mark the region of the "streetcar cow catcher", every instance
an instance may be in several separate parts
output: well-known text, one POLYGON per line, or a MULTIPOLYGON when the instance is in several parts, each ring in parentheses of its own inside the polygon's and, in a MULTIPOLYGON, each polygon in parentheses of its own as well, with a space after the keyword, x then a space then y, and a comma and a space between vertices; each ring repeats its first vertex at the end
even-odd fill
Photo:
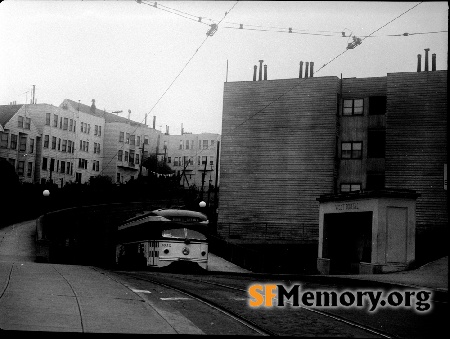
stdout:
POLYGON ((206 271, 208 260, 208 249, 207 234, 208 220, 206 215, 196 211, 177 209, 157 209, 129 219, 118 227, 116 247, 116 263, 121 266, 130 267, 165 267, 175 263, 195 263, 206 271))

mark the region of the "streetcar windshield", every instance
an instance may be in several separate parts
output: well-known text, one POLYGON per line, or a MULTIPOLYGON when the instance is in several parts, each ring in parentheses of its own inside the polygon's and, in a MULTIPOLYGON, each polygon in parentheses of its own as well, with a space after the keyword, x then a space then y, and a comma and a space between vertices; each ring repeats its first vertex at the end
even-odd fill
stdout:
POLYGON ((167 238, 185 239, 189 239, 202 240, 202 241, 206 240, 206 236, 199 232, 190 229, 184 228, 180 228, 178 229, 172 229, 164 230, 162 233, 162 237, 167 238))

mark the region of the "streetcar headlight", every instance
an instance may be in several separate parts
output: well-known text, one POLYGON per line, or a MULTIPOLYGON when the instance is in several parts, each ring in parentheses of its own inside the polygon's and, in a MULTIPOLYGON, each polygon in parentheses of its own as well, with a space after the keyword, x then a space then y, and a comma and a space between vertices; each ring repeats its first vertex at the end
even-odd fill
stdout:
POLYGON ((201 253, 202 256, 205 256, 206 254, 205 250, 204 252, 203 250, 201 253))
POLYGON ((169 249, 165 249, 163 252, 166 254, 170 253, 169 252, 169 249))

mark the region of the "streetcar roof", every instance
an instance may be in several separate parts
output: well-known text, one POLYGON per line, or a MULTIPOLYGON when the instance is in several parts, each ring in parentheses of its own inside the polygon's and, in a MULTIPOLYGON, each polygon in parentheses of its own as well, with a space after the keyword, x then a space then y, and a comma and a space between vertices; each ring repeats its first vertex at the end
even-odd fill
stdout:
POLYGON ((178 209, 156 209, 158 210, 153 210, 152 213, 168 218, 176 216, 179 217, 183 216, 184 217, 194 217, 198 218, 203 221, 204 221, 208 220, 207 216, 204 214, 200 212, 190 210, 178 209))
POLYGON ((130 219, 123 224, 118 227, 118 230, 120 230, 139 225, 145 223, 149 222, 170 221, 162 216, 151 213, 150 214, 139 217, 134 217, 130 219))

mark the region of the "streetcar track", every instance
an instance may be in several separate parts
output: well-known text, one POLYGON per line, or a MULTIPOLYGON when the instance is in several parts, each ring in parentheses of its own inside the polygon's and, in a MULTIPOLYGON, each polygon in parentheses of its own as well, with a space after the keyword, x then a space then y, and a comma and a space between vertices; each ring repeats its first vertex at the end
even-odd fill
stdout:
MULTIPOLYGON (((332 319, 350 326, 367 332, 373 335, 376 335, 383 338, 397 338, 397 336, 385 333, 378 330, 369 326, 361 324, 352 320, 323 311, 316 310, 305 306, 299 306, 299 308, 303 309, 310 312, 332 319)), ((141 280, 148 281, 163 286, 167 288, 173 289, 185 294, 192 296, 196 299, 207 303, 211 303, 211 301, 207 301, 201 297, 193 296, 192 293, 182 290, 177 287, 173 287, 159 282, 154 281, 147 276, 144 278, 140 276, 135 273, 130 273, 121 271, 120 274, 128 275, 141 280)), ((226 289, 247 293, 248 291, 244 289, 215 282, 200 280, 202 279, 195 279, 184 277, 179 277, 178 275, 177 279, 196 283, 200 283, 208 285, 212 285, 226 289)), ((267 329, 262 329, 270 335, 277 336, 279 335, 267 329)), ((253 324, 253 322, 248 320, 244 318, 239 315, 235 315, 240 318, 253 324)), ((261 326, 254 324, 259 328, 261 328, 261 326)), ((216 305, 218 307, 224 309, 223 307, 216 305)), ((226 310, 227 313, 232 311, 226 310)), ((290 300, 286 302, 290 304, 290 300)), ((235 314, 234 312, 231 313, 235 314)))
POLYGON ((118 273, 132 277, 136 279, 146 281, 163 287, 177 292, 188 296, 191 298, 220 312, 259 334, 265 336, 278 336, 277 334, 256 324, 250 320, 246 319, 239 315, 211 301, 180 288, 168 285, 152 279, 148 277, 143 277, 136 274, 121 271, 118 273))

